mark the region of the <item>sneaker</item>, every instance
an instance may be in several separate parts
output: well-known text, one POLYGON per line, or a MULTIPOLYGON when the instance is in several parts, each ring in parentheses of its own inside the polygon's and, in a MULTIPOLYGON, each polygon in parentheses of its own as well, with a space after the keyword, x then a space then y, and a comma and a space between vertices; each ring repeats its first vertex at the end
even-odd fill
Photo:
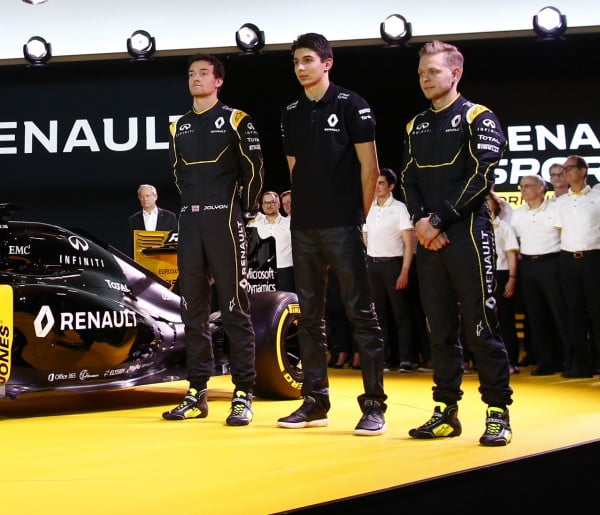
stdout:
POLYGON ((315 396, 305 395, 303 403, 300 407, 288 416, 281 418, 277 421, 277 426, 285 428, 324 427, 328 425, 327 413, 329 409, 330 405, 328 397, 323 395, 315 396))
POLYGON ((432 361, 426 361, 428 362, 423 362, 418 368, 418 372, 433 372, 434 370, 432 361))
POLYGON ((416 365, 410 362, 401 362, 399 366, 399 371, 402 373, 407 373, 412 372, 416 370, 416 365))
POLYGON ((410 430, 409 435, 414 438, 423 439, 427 439, 441 437, 452 437, 459 436, 462 431, 461 424, 457 417, 458 407, 456 404, 447 405, 441 402, 436 404, 433 414, 427 422, 419 427, 410 430))
POLYGON ((505 409, 490 406, 487 410, 486 428, 480 439, 480 444, 484 446, 505 446, 511 441, 512 433, 510 425, 508 408, 503 408, 505 409))
POLYGON ((375 400, 367 399, 364 403, 363 410, 363 414, 354 431, 354 435, 370 436, 382 434, 386 432, 386 425, 384 417, 384 413, 379 402, 375 400))
POLYGON ((207 390, 205 389, 199 391, 193 388, 190 388, 183 400, 178 406, 169 411, 163 413, 162 417, 167 420, 181 420, 193 418, 204 418, 208 415, 207 390))
POLYGON ((236 390, 233 395, 231 406, 231 411, 226 420, 226 424, 230 426, 244 426, 249 424, 253 417, 252 404, 252 394, 237 390, 236 390))

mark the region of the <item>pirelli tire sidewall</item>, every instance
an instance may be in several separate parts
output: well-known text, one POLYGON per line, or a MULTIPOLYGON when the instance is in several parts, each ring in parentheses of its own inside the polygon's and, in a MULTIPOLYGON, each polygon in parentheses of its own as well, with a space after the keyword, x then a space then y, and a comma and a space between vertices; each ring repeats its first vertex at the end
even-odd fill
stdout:
POLYGON ((255 394, 260 397, 272 399, 296 399, 300 397, 303 377, 302 371, 299 367, 299 356, 297 338, 297 323, 299 315, 299 310, 296 294, 288 292, 277 291, 255 293, 250 296, 251 310, 251 316, 254 328, 256 345, 256 368, 257 376, 255 386, 255 394))

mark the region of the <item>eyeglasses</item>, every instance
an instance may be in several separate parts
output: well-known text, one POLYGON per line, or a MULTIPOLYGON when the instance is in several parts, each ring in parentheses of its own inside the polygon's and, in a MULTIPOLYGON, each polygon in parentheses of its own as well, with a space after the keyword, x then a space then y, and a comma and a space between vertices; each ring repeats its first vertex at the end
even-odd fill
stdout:
POLYGON ((265 205, 267 206, 272 205, 276 205, 277 203, 277 201, 265 201, 261 203, 263 204, 261 205, 265 205))
POLYGON ((565 174, 562 172, 559 172, 555 173, 550 173, 550 177, 561 177, 565 174))
POLYGON ((524 189, 526 189, 536 187, 537 187, 541 186, 537 184, 522 184, 517 187, 521 190, 524 189))
POLYGON ((578 166, 574 165, 568 165, 566 166, 562 166, 561 169, 563 172, 568 171, 569 171, 574 168, 579 168, 578 166))

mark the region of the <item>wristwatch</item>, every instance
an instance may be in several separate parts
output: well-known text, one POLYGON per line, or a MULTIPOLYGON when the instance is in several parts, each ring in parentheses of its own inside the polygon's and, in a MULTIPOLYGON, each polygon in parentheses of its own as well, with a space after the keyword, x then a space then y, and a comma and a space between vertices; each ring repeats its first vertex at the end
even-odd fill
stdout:
POLYGON ((436 213, 432 213, 430 216, 429 221, 430 225, 435 229, 441 229, 442 222, 440 218, 436 213))

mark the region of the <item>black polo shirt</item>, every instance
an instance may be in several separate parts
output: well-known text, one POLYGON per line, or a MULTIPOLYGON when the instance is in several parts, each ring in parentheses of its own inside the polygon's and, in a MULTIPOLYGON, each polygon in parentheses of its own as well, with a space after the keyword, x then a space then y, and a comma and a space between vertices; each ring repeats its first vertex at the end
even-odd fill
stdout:
POLYGON ((355 92, 330 84, 326 94, 318 101, 311 101, 304 94, 294 102, 285 107, 282 112, 281 125, 284 150, 286 155, 295 157, 296 163, 291 175, 293 215, 291 219, 291 229, 315 229, 333 227, 359 225, 364 222, 360 165, 353 144, 375 141, 375 119, 367 102, 355 92))

